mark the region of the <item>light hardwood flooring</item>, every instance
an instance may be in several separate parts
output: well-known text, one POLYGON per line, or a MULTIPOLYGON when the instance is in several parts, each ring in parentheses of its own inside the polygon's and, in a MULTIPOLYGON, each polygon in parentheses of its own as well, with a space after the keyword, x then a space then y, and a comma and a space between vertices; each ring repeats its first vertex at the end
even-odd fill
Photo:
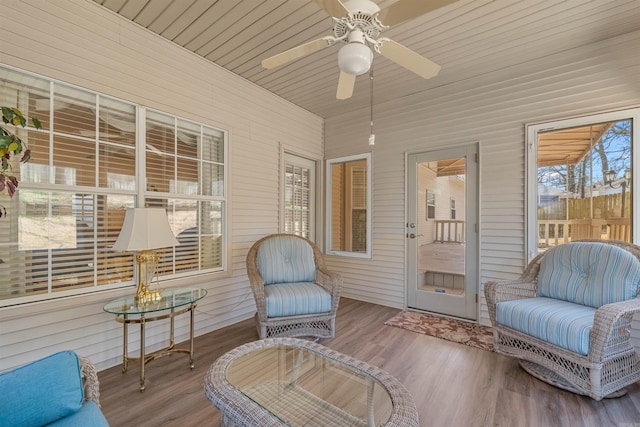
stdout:
MULTIPOLYGON (((318 341, 324 345, 384 369, 400 380, 412 394, 417 405, 422 426, 510 426, 597 426, 640 427, 640 382, 630 386, 628 394, 620 398, 598 402, 554 388, 530 376, 521 369, 516 361, 498 354, 384 325, 385 321, 400 310, 343 298, 338 312, 336 338, 318 341)), ((187 356, 178 354, 156 360, 147 365, 146 392, 140 393, 138 389, 138 368, 134 366, 124 375, 119 366, 99 372, 102 410, 112 427, 177 426, 217 426, 221 415, 206 398, 203 389, 203 380, 208 368, 219 356, 237 346, 257 339, 254 321, 250 319, 196 338, 195 343, 196 358, 194 371, 189 370, 187 356)))

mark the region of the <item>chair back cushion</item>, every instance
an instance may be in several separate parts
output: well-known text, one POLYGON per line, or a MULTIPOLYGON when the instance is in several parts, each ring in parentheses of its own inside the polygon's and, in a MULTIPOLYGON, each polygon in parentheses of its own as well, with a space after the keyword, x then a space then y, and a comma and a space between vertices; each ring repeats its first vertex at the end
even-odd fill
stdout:
POLYGON ((620 247, 605 243, 593 242, 574 242, 557 246, 547 251, 542 259, 538 279, 537 295, 571 302, 596 308, 606 304, 632 299, 637 296, 640 279, 640 261, 630 252, 620 247))
POLYGON ((45 425, 70 415, 80 410, 83 404, 84 395, 79 362, 77 355, 71 351, 62 351, 0 375, 0 425, 25 427, 45 425))
POLYGON ((315 282, 316 269, 312 247, 303 239, 293 236, 276 236, 263 241, 257 251, 257 266, 265 285, 277 283, 310 282, 315 282))

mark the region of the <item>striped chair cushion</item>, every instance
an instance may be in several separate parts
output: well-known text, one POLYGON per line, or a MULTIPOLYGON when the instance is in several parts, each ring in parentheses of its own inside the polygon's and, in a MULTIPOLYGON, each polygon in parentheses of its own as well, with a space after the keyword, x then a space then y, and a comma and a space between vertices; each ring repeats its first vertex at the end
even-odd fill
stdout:
POLYGON ((595 242, 575 242, 555 247, 547 251, 542 260, 538 280, 538 296, 558 299, 597 308, 606 304, 632 299, 636 297, 640 280, 640 261, 631 253, 619 247, 595 242))
POLYGON ((298 282, 296 283, 288 283, 272 284, 265 287, 266 311, 268 317, 276 317, 319 313, 323 313, 331 311, 331 294, 319 285, 309 282, 298 282))
POLYGON ((277 283, 304 282, 311 282, 315 281, 315 264, 313 250, 307 242, 299 238, 291 236, 278 236, 265 240, 260 246, 257 253, 257 261, 258 269, 266 285, 277 283))
POLYGON ((550 298, 537 297, 501 302, 496 305, 496 319, 497 323, 582 355, 587 355, 589 350, 590 336, 596 310, 595 308, 550 298))

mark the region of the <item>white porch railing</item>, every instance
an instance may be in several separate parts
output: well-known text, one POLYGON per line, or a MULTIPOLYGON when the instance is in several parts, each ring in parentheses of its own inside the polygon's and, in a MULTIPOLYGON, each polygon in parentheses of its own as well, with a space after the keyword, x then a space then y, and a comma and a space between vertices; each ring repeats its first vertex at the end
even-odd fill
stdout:
POLYGON ((435 235, 435 242, 444 243, 465 243, 465 220, 436 220, 435 235))

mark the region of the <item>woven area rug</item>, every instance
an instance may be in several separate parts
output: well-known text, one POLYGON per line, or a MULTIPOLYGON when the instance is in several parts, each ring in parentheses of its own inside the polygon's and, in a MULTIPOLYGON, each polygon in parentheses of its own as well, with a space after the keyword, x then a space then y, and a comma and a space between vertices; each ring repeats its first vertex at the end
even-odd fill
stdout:
POLYGON ((493 335, 492 328, 472 323, 441 316, 407 310, 403 310, 384 323, 387 325, 396 327, 423 334, 432 336, 486 350, 493 351, 493 335))

